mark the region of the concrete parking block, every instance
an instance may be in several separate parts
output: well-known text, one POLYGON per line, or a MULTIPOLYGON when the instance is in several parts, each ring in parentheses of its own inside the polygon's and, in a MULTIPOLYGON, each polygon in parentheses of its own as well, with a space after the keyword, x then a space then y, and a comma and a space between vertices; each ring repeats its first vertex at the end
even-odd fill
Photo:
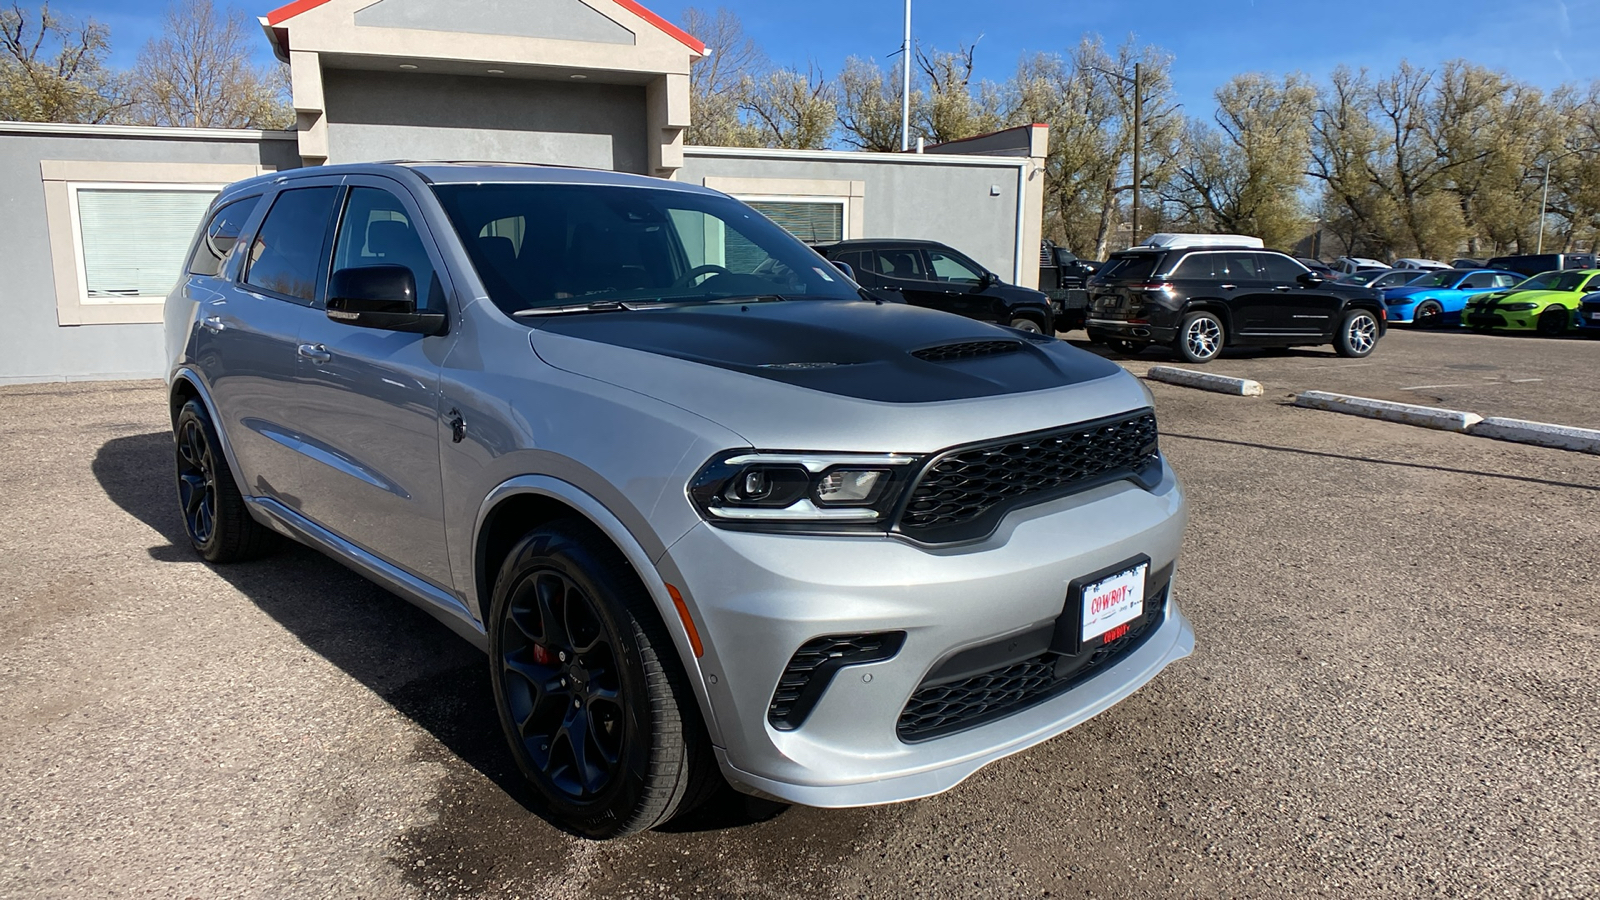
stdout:
POLYGON ((1221 393, 1243 396, 1260 396, 1264 392, 1261 383, 1252 380, 1225 376, 1168 366, 1153 366, 1148 370, 1146 377, 1157 381, 1221 393))
POLYGON ((1355 415, 1434 429, 1458 432, 1466 432, 1484 419, 1475 413, 1378 400, 1355 396, 1316 391, 1304 391, 1296 397, 1295 406, 1355 415))
POLYGON ((1596 454, 1600 454, 1600 430, 1580 428, 1501 417, 1489 417, 1467 429, 1470 434, 1496 439, 1596 454))

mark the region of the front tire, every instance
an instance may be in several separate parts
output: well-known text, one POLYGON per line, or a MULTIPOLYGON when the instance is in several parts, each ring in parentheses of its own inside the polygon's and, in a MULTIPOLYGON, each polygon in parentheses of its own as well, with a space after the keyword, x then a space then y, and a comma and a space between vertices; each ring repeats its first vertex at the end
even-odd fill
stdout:
POLYGON ((1356 309, 1346 314, 1335 337, 1334 346, 1339 355, 1346 358, 1363 358, 1371 354, 1378 340, 1378 327, 1376 319, 1372 313, 1366 310, 1356 309))
POLYGON ((1207 312, 1196 312, 1188 315, 1182 320, 1173 346, 1180 357, 1188 363, 1203 364, 1217 358, 1226 343, 1226 332, 1221 320, 1214 314, 1207 312))
POLYGON ((174 427, 177 490, 186 533, 194 549, 209 563, 224 564, 252 559, 266 554, 277 546, 277 535, 250 516, 222 450, 216 430, 204 405, 197 399, 191 399, 181 408, 174 427))
POLYGON ((1433 301, 1425 301, 1417 306, 1413 314, 1413 327, 1420 329, 1437 329, 1443 327, 1443 311, 1441 306, 1433 301))
POLYGON ((610 838, 650 829, 699 803, 717 783, 716 767, 696 704, 670 638, 642 584, 620 552, 586 523, 564 520, 531 531, 510 551, 496 579, 489 623, 492 687, 499 717, 519 769, 542 796, 555 820, 591 838, 610 838))
POLYGON ((1546 308, 1540 315, 1537 321, 1536 328, 1538 334, 1544 336, 1559 336, 1565 333, 1570 322, 1571 317, 1570 312, 1565 308, 1557 305, 1553 305, 1546 308))
POLYGON ((1021 331, 1038 334, 1042 334, 1044 330, 1040 323, 1031 318, 1021 317, 1013 319, 1010 323, 1010 327, 1021 331))

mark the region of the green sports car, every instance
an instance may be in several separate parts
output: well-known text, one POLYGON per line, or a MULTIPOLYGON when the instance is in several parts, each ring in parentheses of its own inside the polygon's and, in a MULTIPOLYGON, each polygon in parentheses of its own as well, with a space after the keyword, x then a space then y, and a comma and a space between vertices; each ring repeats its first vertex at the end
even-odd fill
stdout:
POLYGON ((1507 290, 1482 294, 1470 299, 1461 318, 1465 326, 1478 330, 1502 329, 1509 330, 1534 330, 1543 335, 1561 335, 1572 327, 1582 296, 1600 290, 1600 269, 1548 271, 1527 279, 1507 290))

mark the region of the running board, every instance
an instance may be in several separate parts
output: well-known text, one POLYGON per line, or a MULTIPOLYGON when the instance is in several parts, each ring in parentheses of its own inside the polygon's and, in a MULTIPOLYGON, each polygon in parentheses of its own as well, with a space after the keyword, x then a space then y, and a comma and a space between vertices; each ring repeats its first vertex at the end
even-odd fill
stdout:
POLYGON ((406 572, 313 522, 276 500, 262 497, 244 497, 245 501, 260 518, 268 519, 275 528, 335 559, 354 571, 424 610, 480 650, 487 652, 488 642, 486 633, 462 602, 439 588, 406 572))

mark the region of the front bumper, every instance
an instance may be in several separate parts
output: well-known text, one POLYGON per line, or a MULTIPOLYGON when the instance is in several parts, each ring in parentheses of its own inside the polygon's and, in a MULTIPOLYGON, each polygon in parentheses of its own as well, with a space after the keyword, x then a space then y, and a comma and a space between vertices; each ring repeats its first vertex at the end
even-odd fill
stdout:
POLYGON ((845 807, 911 800, 948 790, 985 765, 1069 729, 1117 703, 1194 648, 1193 632, 1174 602, 1171 584, 1148 583, 1147 598, 1166 592, 1165 616, 1144 641, 1058 693, 994 720, 940 737, 908 743, 896 731, 902 711, 930 671, 959 652, 1034 632, 1062 616, 1070 581, 1142 555, 1150 557, 1150 576, 1173 569, 1186 516, 1181 487, 1164 462, 1161 481, 1151 491, 1120 481, 1012 513, 991 538, 972 546, 927 548, 896 538, 788 536, 718 530, 702 523, 671 547, 658 565, 665 580, 680 587, 706 645, 698 665, 720 741, 716 752, 725 776, 741 790, 812 806, 845 807), (904 631, 904 644, 893 658, 840 669, 800 727, 782 731, 769 721, 769 704, 786 665, 799 646, 822 635, 904 631))
POLYGON ((1524 311, 1508 311, 1501 309, 1490 311, 1479 311, 1469 307, 1462 319, 1464 325, 1469 327, 1511 330, 1532 330, 1536 328, 1538 310, 1524 311))

